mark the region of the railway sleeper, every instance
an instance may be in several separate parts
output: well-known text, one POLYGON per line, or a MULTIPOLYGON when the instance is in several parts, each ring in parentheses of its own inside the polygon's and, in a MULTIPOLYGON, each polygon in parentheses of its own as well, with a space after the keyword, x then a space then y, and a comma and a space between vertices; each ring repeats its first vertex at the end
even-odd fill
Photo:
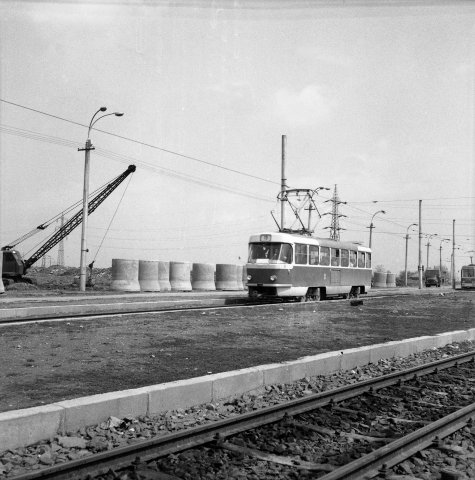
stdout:
POLYGON ((224 441, 219 441, 217 444, 218 447, 238 454, 251 456, 251 457, 270 462, 295 467, 304 470, 313 471, 330 472, 338 468, 329 464, 321 464, 310 462, 295 458, 286 456, 278 455, 247 447, 240 446, 230 442, 224 441))

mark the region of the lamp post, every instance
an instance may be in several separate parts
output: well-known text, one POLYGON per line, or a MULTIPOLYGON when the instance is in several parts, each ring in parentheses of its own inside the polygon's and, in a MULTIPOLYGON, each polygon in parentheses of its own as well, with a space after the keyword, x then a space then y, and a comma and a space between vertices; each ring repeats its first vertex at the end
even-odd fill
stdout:
POLYGON ((405 239, 406 240, 405 259, 405 285, 407 288, 407 268, 408 250, 409 230, 412 226, 416 226, 418 225, 417 223, 413 223, 407 227, 405 239))
MULTIPOLYGON (((439 251, 440 251, 439 258, 439 267, 440 275, 442 278, 442 245, 444 241, 450 242, 450 239, 446 238, 440 240, 440 244, 439 251)), ((445 278, 444 276, 443 278, 445 278)))
POLYGON ((426 267, 426 271, 429 267, 429 255, 430 239, 435 236, 437 236, 437 234, 431 234, 427 235, 428 240, 426 245, 427 247, 427 252, 426 267))
POLYGON ((369 242, 369 248, 373 247, 372 246, 372 230, 374 227, 373 220, 376 215, 380 213, 384 214, 387 213, 383 210, 380 210, 373 214, 372 218, 371 219, 370 225, 368 228, 370 229, 369 242))
POLYGON ((90 132, 95 123, 106 116, 114 115, 119 117, 124 114, 120 112, 115 112, 96 117, 101 112, 105 112, 108 107, 102 107, 96 111, 89 124, 87 139, 84 148, 79 148, 78 151, 85 151, 84 183, 83 188, 83 208, 82 223, 81 244, 80 267, 80 291, 85 293, 86 287, 86 255, 88 251, 86 239, 87 226, 88 210, 89 184, 89 169, 90 151, 95 149, 94 148, 90 139, 90 132))

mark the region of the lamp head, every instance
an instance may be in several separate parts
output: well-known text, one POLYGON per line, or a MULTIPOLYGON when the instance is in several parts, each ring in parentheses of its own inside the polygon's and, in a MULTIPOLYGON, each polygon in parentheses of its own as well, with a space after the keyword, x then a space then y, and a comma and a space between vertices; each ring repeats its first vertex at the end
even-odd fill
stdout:
POLYGON ((114 115, 118 117, 120 117, 124 115, 124 113, 122 112, 114 112, 114 115))
POLYGON ((105 112, 107 109, 107 107, 104 107, 104 106, 100 108, 101 113, 102 112, 105 112))

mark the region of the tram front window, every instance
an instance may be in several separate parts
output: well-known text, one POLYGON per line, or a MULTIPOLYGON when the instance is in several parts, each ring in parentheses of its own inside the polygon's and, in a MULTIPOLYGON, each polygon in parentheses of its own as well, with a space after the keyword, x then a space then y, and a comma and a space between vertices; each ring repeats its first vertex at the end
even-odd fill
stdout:
POLYGON ((468 269, 462 269, 462 271, 461 276, 464 277, 472 278, 475 277, 475 269, 470 269, 466 268, 468 269))
POLYGON ((248 263, 292 263, 292 248, 290 244, 284 243, 249 243, 249 252, 248 263))

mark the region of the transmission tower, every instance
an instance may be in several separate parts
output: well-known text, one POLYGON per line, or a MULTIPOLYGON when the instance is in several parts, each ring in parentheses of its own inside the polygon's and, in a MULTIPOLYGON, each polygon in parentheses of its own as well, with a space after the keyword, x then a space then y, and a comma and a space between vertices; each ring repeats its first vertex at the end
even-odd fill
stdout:
POLYGON ((347 216, 339 213, 339 205, 347 203, 340 201, 337 190, 337 186, 335 183, 333 197, 328 201, 332 202, 332 212, 330 213, 332 217, 330 227, 324 227, 326 228, 330 228, 330 238, 339 241, 340 239, 340 230, 344 229, 339 226, 339 218, 347 216))
MULTIPOLYGON (((64 266, 65 261, 64 258, 64 239, 62 239, 59 243, 58 248, 57 265, 62 266, 64 266)), ((64 225, 65 219, 64 214, 61 215, 60 224, 60 229, 62 229, 64 225)))

